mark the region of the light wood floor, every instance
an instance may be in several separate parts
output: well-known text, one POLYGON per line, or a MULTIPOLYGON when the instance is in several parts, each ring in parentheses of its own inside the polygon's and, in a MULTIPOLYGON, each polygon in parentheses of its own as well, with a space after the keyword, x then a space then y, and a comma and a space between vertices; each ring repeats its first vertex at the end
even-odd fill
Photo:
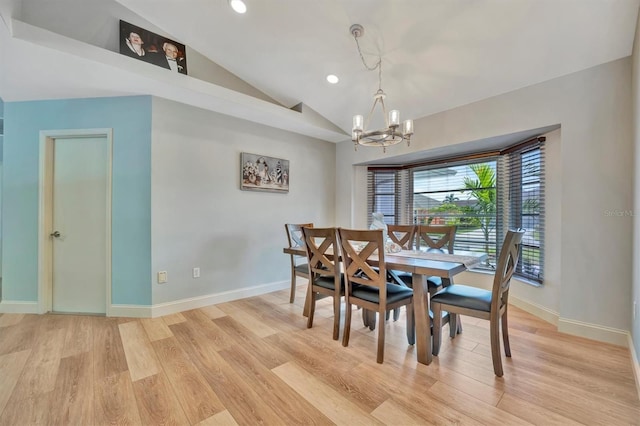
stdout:
POLYGON ((363 328, 360 314, 354 314, 351 343, 347 349, 332 339, 332 313, 329 299, 319 302, 314 328, 306 330, 306 321, 301 315, 303 297, 290 306, 286 290, 155 319, 131 319, 82 316, 5 314, 0 316, 0 425, 196 424, 285 425, 311 424, 372 425, 449 424, 640 425, 640 405, 632 373, 629 353, 626 349, 558 333, 553 326, 514 307, 509 311, 512 358, 505 361, 505 377, 496 379, 492 369, 487 321, 463 318, 464 333, 451 341, 447 338, 439 355, 430 366, 416 364, 415 349, 406 345, 404 318, 387 324, 387 341, 384 365, 376 364, 376 333, 363 328))

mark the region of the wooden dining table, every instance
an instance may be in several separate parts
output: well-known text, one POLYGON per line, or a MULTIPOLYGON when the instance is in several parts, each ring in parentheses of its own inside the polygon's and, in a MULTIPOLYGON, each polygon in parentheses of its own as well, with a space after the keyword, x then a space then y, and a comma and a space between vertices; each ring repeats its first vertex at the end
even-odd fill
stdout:
MULTIPOLYGON (((431 327, 431 322, 429 314, 429 304, 427 278, 433 276, 441 277, 444 286, 451 285, 455 275, 486 259, 487 255, 483 253, 457 251, 451 254, 445 253, 432 253, 416 250, 403 250, 397 253, 385 253, 384 257, 386 268, 390 270, 412 273, 412 285, 414 293, 414 303, 416 335, 417 361, 423 364, 430 364, 432 360, 431 327)), ((306 256, 305 248, 299 247, 293 248, 287 247, 282 251, 287 254, 306 256)), ((369 259, 374 266, 377 261, 377 255, 369 259)))

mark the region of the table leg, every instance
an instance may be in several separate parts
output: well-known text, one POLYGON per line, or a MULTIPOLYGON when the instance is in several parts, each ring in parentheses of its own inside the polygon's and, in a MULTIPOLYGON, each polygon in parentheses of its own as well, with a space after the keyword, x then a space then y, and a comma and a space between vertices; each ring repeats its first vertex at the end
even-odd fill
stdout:
POLYGON ((413 274, 412 279, 412 285, 414 293, 414 303, 415 321, 416 335, 417 357, 418 362, 429 365, 432 360, 431 327, 429 313, 429 303, 426 276, 418 274, 413 274))

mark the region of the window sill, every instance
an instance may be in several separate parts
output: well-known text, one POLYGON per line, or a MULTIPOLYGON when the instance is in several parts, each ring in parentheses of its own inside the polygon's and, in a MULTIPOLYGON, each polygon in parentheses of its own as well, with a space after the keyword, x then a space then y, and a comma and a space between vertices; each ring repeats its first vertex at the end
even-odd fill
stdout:
MULTIPOLYGON (((529 285, 533 287, 543 287, 543 283, 536 282, 526 278, 517 276, 514 275, 512 279, 516 280, 524 284, 529 285)), ((466 272, 468 272, 481 274, 488 275, 492 275, 496 274, 492 271, 483 269, 476 268, 478 269, 471 269, 466 272)))

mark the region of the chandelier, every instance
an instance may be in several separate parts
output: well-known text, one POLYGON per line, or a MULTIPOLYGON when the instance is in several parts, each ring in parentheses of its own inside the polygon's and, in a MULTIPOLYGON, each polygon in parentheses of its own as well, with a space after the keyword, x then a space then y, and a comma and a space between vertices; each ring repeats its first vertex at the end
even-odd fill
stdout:
POLYGON ((353 36, 356 43, 359 54, 363 64, 368 71, 378 70, 378 78, 379 86, 377 91, 374 95, 374 100, 373 104, 365 123, 363 115, 355 115, 353 118, 352 139, 356 150, 358 145, 371 146, 379 146, 383 147, 383 152, 386 152, 386 147, 397 144, 406 140, 409 147, 411 135, 413 134, 413 120, 405 120, 402 124, 402 128, 400 131, 400 115, 398 110, 391 110, 388 114, 384 101, 386 95, 382 88, 382 61, 380 56, 377 63, 372 67, 367 64, 361 51, 358 40, 364 33, 364 29, 360 24, 355 24, 350 27, 350 31, 353 36), (380 105, 386 127, 382 129, 374 130, 366 130, 377 105, 380 105))

